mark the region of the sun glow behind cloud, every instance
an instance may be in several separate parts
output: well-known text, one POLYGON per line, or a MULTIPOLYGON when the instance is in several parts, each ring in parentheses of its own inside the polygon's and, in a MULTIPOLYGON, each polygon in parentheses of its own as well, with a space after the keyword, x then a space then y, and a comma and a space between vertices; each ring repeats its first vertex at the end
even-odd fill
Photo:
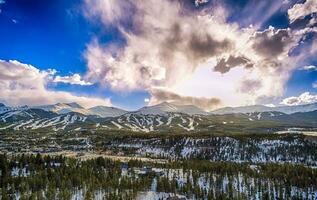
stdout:
POLYGON ((229 23, 226 18, 231 14, 220 4, 216 4, 206 12, 197 12, 186 10, 180 1, 124 1, 120 0, 114 1, 98 1, 86 0, 86 14, 89 19, 98 20, 102 26, 116 26, 127 42, 123 47, 119 47, 114 44, 105 46, 96 39, 89 44, 85 55, 88 65, 87 79, 101 83, 115 91, 132 91, 145 90, 151 94, 150 103, 162 101, 174 101, 174 99, 166 99, 178 96, 178 102, 188 98, 183 97, 207 98, 211 101, 218 99, 214 107, 222 105, 241 105, 259 103, 269 103, 275 98, 280 97, 284 94, 285 85, 293 70, 307 58, 315 53, 314 49, 308 46, 310 54, 303 51, 296 55, 290 56, 291 52, 298 47, 307 34, 316 31, 310 28, 298 29, 278 29, 271 26, 263 30, 258 30, 258 26, 241 27, 236 23, 229 23), (157 92, 152 91, 160 89, 160 97, 156 96, 157 92), (126 24, 133 24, 133 29, 126 24), (161 94, 165 89, 166 95, 161 94), (126 7, 129 11, 123 12, 126 7))
POLYGON ((237 105, 241 105, 246 104, 245 100, 246 96, 241 95, 236 89, 240 82, 244 77, 247 69, 240 68, 236 68, 225 74, 221 74, 217 72, 212 71, 210 67, 212 63, 210 62, 201 66, 200 66, 190 78, 182 82, 176 84, 171 90, 182 95, 189 96, 204 97, 208 98, 212 96, 221 97, 222 105, 230 105, 232 106, 237 105), (235 102, 231 101, 234 95, 235 102))

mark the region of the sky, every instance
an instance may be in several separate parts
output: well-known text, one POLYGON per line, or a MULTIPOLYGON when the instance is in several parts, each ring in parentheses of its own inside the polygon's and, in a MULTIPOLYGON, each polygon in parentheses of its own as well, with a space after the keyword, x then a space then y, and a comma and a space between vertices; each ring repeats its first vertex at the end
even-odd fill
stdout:
POLYGON ((211 110, 221 107, 260 104, 273 106, 306 104, 317 101, 317 1, 313 0, 267 0, 263 1, 253 0, 124 0, 0 0, 0 101, 9 105, 41 105, 62 102, 77 102, 85 107, 92 107, 97 105, 114 106, 129 110, 137 109, 143 106, 154 105, 165 101, 177 104, 192 104, 206 110, 211 110))

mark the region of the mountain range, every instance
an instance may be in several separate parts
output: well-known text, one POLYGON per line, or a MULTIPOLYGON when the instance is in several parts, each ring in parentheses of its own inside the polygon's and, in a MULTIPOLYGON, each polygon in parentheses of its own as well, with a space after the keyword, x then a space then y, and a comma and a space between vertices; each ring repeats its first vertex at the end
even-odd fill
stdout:
POLYGON ((312 103, 310 104, 299 105, 291 106, 284 106, 270 107, 262 105, 243 106, 241 107, 226 107, 215 110, 210 113, 215 114, 224 114, 241 113, 245 113, 264 112, 271 112, 275 111, 278 112, 282 112, 286 114, 290 114, 300 112, 308 112, 312 111, 317 110, 317 103, 312 103))
POLYGON ((39 109, 41 109, 47 111, 49 111, 60 114, 64 114, 72 112, 75 112, 80 113, 84 115, 96 115, 102 117, 115 117, 119 116, 128 112, 128 111, 123 110, 118 108, 102 106, 98 106, 87 109, 86 109, 77 103, 73 102, 74 103, 59 103, 51 105, 37 106, 32 108, 39 109))
POLYGON ((59 103, 51 105, 47 105, 31 107, 30 106, 12 107, 0 104, 0 130, 22 130, 49 129, 55 131, 105 130, 122 130, 148 132, 155 131, 218 131, 223 130, 238 131, 243 129, 248 130, 252 127, 256 130, 268 130, 289 127, 317 127, 317 103, 303 105, 293 106, 270 107, 258 105, 239 107, 227 107, 208 112, 192 105, 180 105, 164 102, 157 105, 144 107, 134 111, 128 111, 113 107, 98 106, 87 109, 76 103, 59 103))

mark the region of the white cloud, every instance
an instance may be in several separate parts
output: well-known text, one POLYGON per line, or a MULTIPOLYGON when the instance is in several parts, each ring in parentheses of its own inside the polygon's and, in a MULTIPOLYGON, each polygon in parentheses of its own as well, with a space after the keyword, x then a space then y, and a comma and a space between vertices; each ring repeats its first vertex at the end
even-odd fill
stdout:
POLYGON ((89 107, 97 105, 111 105, 111 101, 109 99, 105 99, 75 95, 68 92, 48 90, 46 86, 50 82, 52 81, 56 72, 55 70, 40 70, 31 65, 24 64, 17 61, 13 60, 8 61, 0 60, 0 101, 10 105, 34 105, 51 104, 60 102, 64 102, 68 103, 73 102, 77 102, 85 107, 89 107))
POLYGON ((283 100, 282 100, 281 104, 292 106, 295 105, 299 105, 311 103, 317 102, 317 95, 310 94, 309 92, 305 92, 298 96, 294 96, 286 98, 283 100))
MULTIPOLYGON (((97 39, 93 40, 87 47, 85 55, 88 67, 87 79, 91 82, 100 82, 117 91, 126 91, 145 90, 150 92, 156 88, 163 88, 181 96, 212 98, 220 99, 225 105, 252 104, 262 100, 279 97, 283 95, 286 82, 295 68, 301 63, 302 59, 314 54, 314 50, 304 51, 305 56, 301 53, 293 57, 289 56, 290 52, 297 47, 303 36, 311 30, 276 29, 273 26, 259 32, 255 27, 241 28, 235 23, 228 23, 226 19, 229 13, 222 7, 213 7, 213 11, 200 13, 194 12, 184 12, 181 1, 129 0, 122 0, 107 2, 99 0, 95 1, 86 0, 87 16, 100 20, 103 26, 115 25, 126 41, 125 46, 104 45, 99 43, 97 39), (132 24, 136 28, 131 31, 125 24, 132 24), (133 8, 128 11, 124 10, 125 7, 133 8)), ((161 99, 155 97, 155 92, 150 99, 161 99)))
POLYGON ((105 23, 117 23, 122 20, 126 20, 127 15, 127 11, 128 12, 132 10, 132 5, 129 1, 123 0, 85 0, 85 3, 90 6, 86 8, 85 11, 86 16, 99 19, 105 23))
POLYGON ((53 81, 54 82, 59 83, 59 82, 72 84, 79 85, 83 85, 81 86, 87 85, 91 85, 93 84, 84 80, 82 80, 81 76, 78 74, 74 74, 71 76, 56 76, 53 81))
POLYGON ((2 12, 1 5, 6 3, 5 2, 4 0, 0 0, 0 15, 2 12))
MULTIPOLYGON (((248 95, 240 93, 237 88, 241 80, 246 79, 245 74, 249 74, 247 70, 243 68, 235 68, 224 74, 219 73, 212 70, 210 66, 215 65, 211 62, 199 67, 194 73, 191 77, 181 82, 176 82, 174 86, 167 89, 182 96, 202 97, 209 98, 217 98, 221 101, 222 105, 229 106, 236 106, 253 103, 253 97, 248 98, 248 95)), ((156 98, 155 96, 152 98, 156 98)))
POLYGON ((304 3, 296 4, 290 9, 288 10, 288 14, 290 21, 290 22, 294 22, 295 20, 303 18, 308 15, 313 13, 317 12, 317 1, 315 0, 306 0, 304 3))
MULTIPOLYGON (((172 85, 177 81, 185 79, 194 72, 197 66, 211 58, 229 51, 232 45, 230 39, 236 36, 237 26, 224 24, 218 17, 205 16, 183 15, 179 2, 175 1, 159 1, 149 0, 147 1, 125 1, 131 3, 135 8, 135 12, 133 15, 133 23, 136 23, 140 33, 127 32, 122 24, 119 28, 127 41, 127 46, 123 48, 117 48, 113 49, 102 45, 95 41, 90 44, 86 52, 86 57, 89 69, 88 76, 93 80, 100 81, 108 85, 115 90, 138 90, 149 89, 154 86, 167 86, 172 85)), ((105 26, 109 24, 109 20, 119 20, 115 18, 109 18, 105 13, 111 12, 107 6, 98 8, 94 10, 95 6, 88 1, 88 6, 90 11, 95 14, 99 13, 101 19, 105 26)), ((118 18, 126 18, 119 12, 118 18)))
POLYGON ((195 0, 195 3, 196 7, 201 6, 199 5, 207 3, 210 1, 208 0, 195 0))
POLYGON ((312 71, 316 71, 317 69, 317 67, 313 65, 308 65, 301 68, 303 70, 312 71))
POLYGON ((315 81, 312 85, 312 87, 317 89, 317 81, 315 81))

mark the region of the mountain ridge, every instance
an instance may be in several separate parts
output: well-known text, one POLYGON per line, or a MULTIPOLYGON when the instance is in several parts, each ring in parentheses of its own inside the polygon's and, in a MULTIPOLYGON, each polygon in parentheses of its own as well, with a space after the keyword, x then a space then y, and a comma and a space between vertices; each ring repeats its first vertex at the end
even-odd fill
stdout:
POLYGON ((92 113, 90 114, 98 115, 102 117, 115 117, 128 113, 128 111, 118 108, 114 107, 102 106, 97 106, 87 109, 92 113))
POLYGON ((90 115, 89 116, 74 112, 59 114, 53 112, 40 109, 28 108, 30 109, 10 111, 0 114, 0 131, 46 129, 50 131, 77 131, 84 130, 93 132, 99 130, 108 131, 117 130, 137 132, 188 132, 203 132, 236 131, 240 132, 244 130, 247 131, 265 131, 284 130, 280 128, 305 127, 309 128, 313 127, 317 128, 317 110, 309 112, 301 113, 288 114, 277 112, 264 112, 243 114, 239 113, 234 114, 214 115, 191 115, 180 113, 175 113, 171 112, 161 115, 146 114, 131 112, 115 117, 109 117, 103 118, 90 115))
POLYGON ((212 114, 225 114, 242 113, 247 114, 245 113, 264 112, 273 112, 273 111, 277 112, 281 112, 287 114, 291 114, 299 112, 308 112, 312 111, 317 110, 317 102, 313 103, 300 105, 288 106, 284 106, 270 107, 262 105, 241 106, 237 107, 226 107, 217 109, 210 112, 212 114))
POLYGON ((59 103, 47 105, 35 106, 31 108, 46 110, 44 111, 49 111, 54 112, 60 114, 65 114, 71 112, 75 112, 87 115, 89 114, 87 110, 77 103, 76 102, 73 102, 69 103, 59 103))
POLYGON ((4 112, 14 111, 25 110, 30 108, 39 109, 60 114, 65 114, 73 112, 82 114, 87 116, 92 115, 98 116, 102 118, 109 117, 117 117, 122 115, 131 113, 143 115, 166 115, 169 113, 181 113, 189 115, 220 115, 240 113, 245 114, 251 113, 270 112, 279 112, 287 114, 291 114, 299 112, 309 112, 317 110, 317 102, 308 104, 292 106, 284 106, 270 107, 262 105, 257 105, 234 107, 226 107, 207 112, 193 105, 181 105, 165 102, 156 105, 146 106, 134 111, 128 111, 118 108, 114 107, 102 106, 97 106, 86 109, 76 102, 70 103, 59 103, 48 105, 35 106, 31 107, 27 106, 14 107, 10 107, 0 102, 0 113, 6 113, 4 112))
POLYGON ((181 113, 193 115, 207 115, 208 113, 197 107, 193 105, 179 105, 171 103, 166 102, 162 102, 162 103, 156 105, 148 106, 143 107, 132 113, 144 114, 161 115, 163 115, 169 113, 181 113))

